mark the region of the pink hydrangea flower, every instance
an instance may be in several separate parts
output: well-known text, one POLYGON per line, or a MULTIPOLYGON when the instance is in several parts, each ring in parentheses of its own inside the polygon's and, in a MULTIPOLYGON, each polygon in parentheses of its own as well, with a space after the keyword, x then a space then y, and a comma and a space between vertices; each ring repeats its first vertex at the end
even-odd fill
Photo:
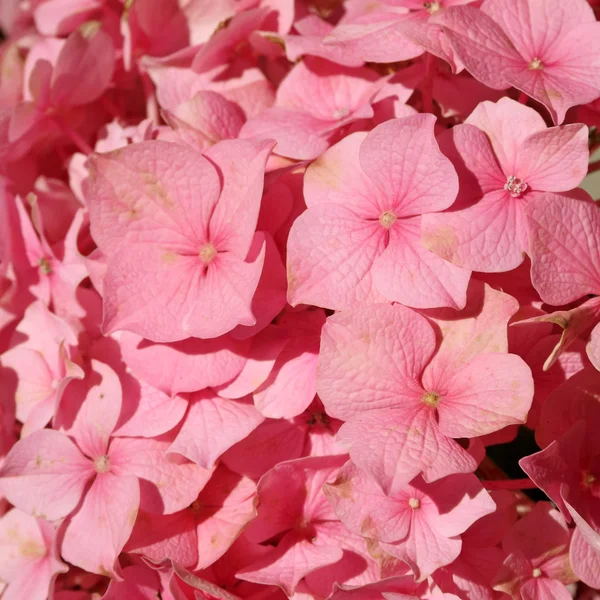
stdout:
POLYGON ((385 122, 368 133, 354 133, 335 145, 310 166, 306 172, 304 191, 308 210, 295 221, 288 240, 288 300, 293 305, 302 302, 339 310, 366 303, 388 299, 419 308, 446 306, 463 308, 470 272, 450 264, 424 248, 420 242, 421 215, 450 207, 456 196, 457 178, 451 163, 439 151, 433 132, 435 119, 427 114, 385 122))
POLYGON ((337 457, 311 457, 279 464, 261 478, 258 488, 259 506, 258 516, 246 530, 246 535, 255 542, 267 541, 277 536, 278 544, 268 550, 262 558, 238 572, 237 576, 242 579, 259 583, 279 585, 288 595, 292 595, 299 581, 313 571, 335 564, 343 558, 346 552, 355 553, 353 536, 348 534, 333 512, 322 491, 323 483, 334 478, 336 472, 346 460, 344 455, 337 457))
POLYGON ((103 380, 91 386, 68 435, 59 431, 46 429, 35 432, 15 445, 7 456, 0 470, 0 491, 17 507, 31 515, 53 521, 70 516, 61 545, 61 555, 68 561, 93 573, 118 577, 120 569, 117 559, 133 528, 139 507, 156 512, 172 513, 190 504, 210 477, 211 473, 184 460, 168 460, 164 455, 169 443, 168 439, 118 438, 112 435, 119 418, 122 404, 120 384, 116 375, 108 366, 95 362, 94 367, 103 380), (95 544, 89 545, 90 526, 95 533, 95 544))
POLYGON ((209 160, 184 146, 155 141, 135 145, 92 159, 92 170, 85 192, 90 211, 92 234, 100 249, 108 259, 103 285, 104 307, 104 331, 126 329, 153 341, 174 342, 190 337, 213 338, 231 331, 237 324, 252 325, 256 322, 251 310, 252 298, 258 284, 264 260, 264 236, 255 232, 262 190, 264 165, 272 144, 267 142, 229 141, 212 147, 209 160), (236 220, 241 210, 245 217, 236 220))
POLYGON ((422 472, 426 481, 432 481, 453 473, 473 472, 477 463, 453 438, 472 438, 496 431, 510 424, 524 421, 532 401, 533 383, 530 369, 520 357, 506 353, 506 333, 496 312, 473 319, 441 322, 441 345, 430 321, 410 309, 397 305, 372 305, 364 308, 338 313, 327 320, 322 336, 318 391, 328 414, 345 421, 337 438, 348 446, 353 462, 373 476, 386 492, 392 494, 422 472), (478 329, 486 332, 477 338, 478 329))
POLYGON ((502 542, 503 548, 508 554, 494 584, 494 589, 507 593, 512 597, 529 598, 536 598, 540 600, 568 600, 573 597, 565 585, 576 582, 577 578, 573 572, 569 559, 569 547, 572 533, 559 511, 553 508, 549 502, 538 502, 531 512, 515 523, 502 542))
POLYGON ((504 89, 513 86, 540 102, 548 109, 555 123, 564 122, 566 111, 573 106, 587 103, 600 97, 600 65, 598 58, 600 39, 600 27, 589 4, 584 0, 485 0, 480 9, 470 6, 453 7, 443 13, 438 19, 457 54, 471 74, 491 88, 504 89))
POLYGON ((57 550, 57 536, 55 528, 52 524, 42 519, 37 519, 14 507, 0 518, 0 580, 8 584, 1 596, 10 600, 45 600, 49 597, 52 581, 57 574, 66 572, 68 568, 59 558, 57 550))
POLYGON ((423 581, 438 568, 449 564, 459 555, 461 548, 460 534, 479 518, 494 511, 496 505, 474 475, 452 475, 432 483, 425 483, 420 476, 388 496, 374 479, 351 463, 347 463, 340 471, 333 483, 324 485, 325 494, 332 504, 337 515, 352 533, 380 541, 382 549, 408 563, 415 574, 417 581, 423 581))
POLYGON ((529 248, 527 219, 525 211, 528 204, 544 196, 539 192, 565 192, 576 187, 586 174, 588 161, 587 128, 580 124, 547 128, 541 116, 536 111, 507 98, 502 98, 496 103, 482 102, 463 124, 455 127, 440 138, 440 143, 457 168, 461 185, 458 200, 449 211, 425 216, 423 220, 422 235, 424 246, 457 265, 477 271, 498 272, 515 269, 522 261, 529 248))
POLYGON ((353 68, 339 66, 322 59, 308 57, 293 68, 278 88, 274 107, 245 123, 239 135, 243 138, 268 138, 276 140, 275 154, 301 160, 315 159, 327 149, 340 129, 360 119, 373 117, 372 102, 385 80, 366 68, 353 68))

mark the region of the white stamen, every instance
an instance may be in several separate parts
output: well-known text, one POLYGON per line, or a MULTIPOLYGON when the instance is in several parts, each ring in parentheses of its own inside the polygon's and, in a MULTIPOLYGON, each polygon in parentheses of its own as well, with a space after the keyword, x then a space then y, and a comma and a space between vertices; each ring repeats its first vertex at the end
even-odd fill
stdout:
POLYGON ((515 177, 514 175, 510 175, 503 189, 510 192, 512 197, 518 197, 525 192, 528 188, 528 184, 524 181, 515 177))

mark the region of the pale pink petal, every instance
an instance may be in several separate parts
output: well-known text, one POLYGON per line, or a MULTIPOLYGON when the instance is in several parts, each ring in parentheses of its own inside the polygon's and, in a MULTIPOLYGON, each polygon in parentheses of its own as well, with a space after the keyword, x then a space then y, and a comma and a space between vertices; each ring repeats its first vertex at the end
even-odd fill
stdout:
POLYGON ((467 286, 471 275, 470 271, 445 260, 425 247, 421 241, 421 216, 394 222, 389 232, 389 244, 381 256, 376 259, 372 269, 374 285, 386 298, 414 308, 435 308, 448 306, 459 310, 465 306, 467 286))
POLYGON ((546 125, 541 115, 535 110, 507 97, 503 97, 496 102, 485 101, 479 104, 465 122, 475 126, 487 134, 491 145, 505 175, 516 174, 521 166, 517 161, 520 146, 524 143, 527 138, 546 131, 546 125))
POLYGON ((289 341, 287 335, 275 326, 269 325, 261 332, 252 338, 248 357, 238 375, 227 384, 215 388, 220 397, 233 399, 239 399, 251 393, 266 380, 274 366, 278 355, 289 341))
POLYGON ((264 558, 237 572, 236 576, 240 579, 268 585, 279 585, 289 596, 293 594, 299 581, 309 573, 327 565, 333 564, 342 558, 343 552, 341 548, 332 546, 319 546, 291 531, 281 541, 278 546, 269 552, 264 558))
POLYGON ((210 217, 209 226, 210 241, 221 252, 230 252, 241 260, 245 260, 252 245, 260 208, 260 203, 263 191, 264 173, 266 162, 274 144, 270 141, 227 140, 208 149, 204 155, 215 164, 222 179, 222 188, 218 203, 210 217))
POLYGON ((20 345, 7 351, 1 357, 2 371, 0 386, 5 397, 14 397, 16 405, 16 416, 19 421, 25 422, 36 408, 47 399, 55 396, 55 381, 43 356, 38 352, 20 345))
POLYGON ((246 354, 249 344, 242 341, 236 341, 227 336, 223 336, 209 340, 203 340, 192 338, 169 344, 156 344, 148 341, 133 333, 123 332, 119 339, 125 361, 135 374, 166 394, 173 396, 182 392, 191 392, 224 384, 237 376, 246 363, 246 354))
POLYGON ((452 475, 421 487, 435 502, 436 512, 426 514, 430 525, 435 532, 446 537, 456 536, 463 533, 477 521, 487 515, 493 515, 497 507, 495 502, 476 477, 471 474, 452 475))
POLYGON ((182 427, 177 436, 169 448, 169 452, 175 452, 188 458, 203 468, 208 469, 212 468, 219 456, 237 442, 243 439, 263 421, 262 415, 251 405, 241 401, 230 400, 216 396, 213 392, 207 391, 193 394, 189 410, 182 427))
POLYGON ((527 206, 527 216, 530 233, 530 255, 532 259, 531 275, 533 284, 543 300, 549 304, 560 305, 566 304, 590 293, 594 294, 600 292, 600 248, 595 242, 596 233, 600 227, 600 211, 595 204, 548 194, 527 206))
POLYGON ((319 336, 302 336, 289 342, 278 356, 273 369, 267 379, 254 393, 254 405, 264 417, 275 418, 292 418, 303 412, 312 401, 316 393, 317 377, 317 367, 319 352, 319 336))
POLYGON ((570 549, 570 560, 576 575, 585 583, 594 588, 600 587, 600 551, 594 548, 587 542, 582 534, 576 529, 573 534, 570 549))
POLYGON ((230 253, 218 253, 206 271, 200 259, 192 255, 179 255, 155 246, 137 245, 129 253, 109 261, 109 269, 104 282, 105 306, 104 330, 108 332, 125 328, 154 341, 171 342, 193 337, 213 338, 222 335, 239 324, 253 325, 255 320, 250 310, 251 300, 259 281, 264 259, 264 245, 261 241, 262 234, 255 234, 256 247, 252 251, 248 261, 244 262, 230 253))
POLYGON ((365 414, 367 410, 395 407, 405 403, 408 408, 415 403, 420 404, 420 398, 423 392, 418 383, 422 371, 435 350, 435 334, 430 324, 422 317, 410 309, 395 305, 376 305, 330 316, 322 331, 321 348, 317 390, 329 416, 345 419, 365 414))
POLYGON ((422 47, 413 43, 405 37, 403 30, 399 25, 400 15, 386 12, 371 15, 338 25, 326 39, 325 43, 339 47, 350 56, 359 58, 366 61, 389 63, 411 59, 421 55, 424 51, 422 47))
POLYGON ((553 46, 559 43, 559 38, 575 26, 582 23, 595 21, 594 16, 589 4, 582 2, 570 2, 566 4, 558 0, 487 0, 482 10, 493 18, 505 31, 519 52, 524 56, 536 56, 544 54, 553 46), (517 28, 513 26, 515 21, 520 23, 522 27, 517 28))
POLYGON ((519 176, 533 189, 551 192, 567 191, 578 186, 586 175, 589 161, 588 140, 588 130, 584 125, 574 124, 551 128, 537 132, 527 137, 519 147, 515 161, 519 166, 519 176))
POLYGON ((367 136, 367 132, 356 132, 348 136, 327 150, 307 167, 304 179, 304 196, 306 204, 309 208, 325 202, 336 203, 348 207, 357 215, 365 219, 377 219, 388 208, 386 197, 373 183, 363 170, 359 160, 359 152, 362 144, 367 136))
POLYGON ((486 85, 494 89, 505 89, 511 86, 511 80, 514 76, 527 68, 527 64, 514 47, 512 43, 497 23, 479 9, 471 6, 455 6, 444 12, 437 20, 449 38, 456 53, 471 74, 486 85))
POLYGON ((61 551, 65 560, 89 572, 108 576, 112 578, 118 577, 120 570, 117 559, 133 528, 138 511, 140 496, 139 484, 135 477, 127 476, 117 476, 110 472, 98 473, 80 508, 67 525, 62 544, 61 551), (94 544, 90 544, 90 532, 93 532, 94 544))
POLYGON ((46 522, 40 521, 16 509, 11 509, 0 518, 0 579, 10 585, 2 597, 11 600, 45 600, 48 596, 52 577, 61 572, 65 572, 68 568, 54 555, 53 540, 55 532, 53 526, 46 522))
POLYGON ((194 500, 211 476, 211 471, 202 468, 180 457, 168 454, 173 435, 166 435, 155 439, 135 438, 113 438, 108 455, 112 472, 121 477, 135 476, 139 479, 141 499, 140 506, 145 511, 161 514, 173 513, 186 507, 194 500))
POLYGON ((522 600, 567 600, 572 599, 572 595, 565 585, 558 580, 545 577, 541 577, 527 581, 520 590, 522 600))
POLYGON ((110 437, 119 419, 122 405, 122 388, 117 374, 107 365, 99 361, 92 360, 92 370, 86 383, 87 393, 70 432, 83 452, 93 459, 106 455, 110 437))
POLYGON ((500 272, 512 270, 519 266, 524 259, 527 248, 527 226, 521 199, 511 197, 509 193, 501 189, 485 194, 478 202, 464 209, 423 216, 421 232, 423 246, 453 264, 472 270, 487 272, 500 272))
POLYGON ((440 433, 433 413, 424 404, 422 409, 416 408, 409 413, 407 409, 399 410, 388 409, 372 410, 356 416, 344 424, 338 434, 338 439, 342 444, 350 447, 350 457, 355 464, 369 473, 378 481, 386 493, 394 493, 424 470, 429 481, 457 472, 472 472, 476 467, 476 461, 457 444, 440 433))
POLYGON ((440 392, 441 396, 438 410, 440 430, 449 437, 458 438, 465 437, 469 438, 493 432, 511 424, 520 424, 525 422, 533 398, 534 384, 530 368, 521 357, 510 354, 483 354, 476 357, 446 383, 447 387, 445 392, 440 392))
POLYGON ((264 112, 259 116, 248 121, 241 127, 240 136, 243 139, 253 138, 258 139, 274 139, 277 143, 274 149, 274 153, 298 160, 308 160, 315 159, 327 149, 329 145, 328 139, 330 131, 335 128, 335 121, 325 120, 296 109, 281 107, 274 107, 264 112))
POLYGON ((458 179, 452 164, 441 152, 434 136, 435 119, 433 115, 425 114, 384 122, 371 131, 360 147, 359 158, 363 170, 384 197, 388 199, 389 205, 385 209, 390 210, 398 217, 404 217, 443 210, 449 207, 454 201, 458 192, 458 179))
POLYGON ((407 562, 414 572, 417 581, 423 581, 438 568, 450 564, 460 553, 462 544, 460 537, 448 538, 438 535, 425 519, 416 518, 412 523, 411 534, 406 541, 397 545, 384 543, 381 547, 391 554, 407 562))
POLYGON ((252 480, 235 474, 226 469, 222 468, 214 474, 216 475, 201 493, 198 499, 201 506, 200 510, 196 513, 197 525, 196 529, 198 542, 198 562, 195 569, 206 568, 220 558, 230 547, 241 532, 245 525, 256 516, 256 485, 252 480))
POLYGON ((163 434, 172 429, 181 422, 187 409, 187 401, 179 396, 172 398, 146 383, 127 375, 122 380, 124 402, 119 420, 114 431, 114 436, 141 437, 154 437, 163 434))
POLYGON ((16 444, 7 455, 0 470, 0 491, 16 507, 34 516, 51 520, 59 519, 69 514, 77 505, 87 484, 95 472, 92 462, 85 457, 68 437, 54 430, 42 430, 33 433, 16 444))
POLYGON ((37 6, 33 14, 33 17, 38 31, 45 36, 62 36, 74 29, 87 20, 97 11, 101 8, 102 4, 101 0, 50 0, 37 6))
POLYGON ((440 345, 435 355, 428 365, 423 376, 423 384, 427 390, 434 390, 479 355, 486 353, 508 353, 508 337, 507 330, 508 320, 519 310, 518 302, 511 296, 477 280, 471 280, 468 292, 467 306, 458 313, 450 309, 429 310, 424 314, 434 322, 440 333, 440 345))
POLYGON ((374 288, 371 271, 374 261, 384 252, 386 232, 377 221, 368 221, 361 218, 349 209, 337 204, 328 203, 314 206, 297 218, 292 227, 288 242, 287 272, 288 282, 288 300, 293 306, 302 303, 340 310, 362 303, 381 301, 382 297, 374 288))
POLYGON ((244 113, 238 105, 228 100, 221 95, 212 91, 204 90, 198 92, 193 98, 177 106, 173 113, 177 120, 181 120, 193 130, 200 147, 207 147, 221 140, 232 139, 237 136, 245 120, 244 113))
POLYGON ((407 502, 402 502, 385 494, 377 482, 366 473, 348 461, 340 471, 334 481, 324 486, 324 493, 332 504, 337 515, 346 526, 356 534, 386 542, 391 542, 404 539, 408 534, 411 524, 412 510, 407 502))

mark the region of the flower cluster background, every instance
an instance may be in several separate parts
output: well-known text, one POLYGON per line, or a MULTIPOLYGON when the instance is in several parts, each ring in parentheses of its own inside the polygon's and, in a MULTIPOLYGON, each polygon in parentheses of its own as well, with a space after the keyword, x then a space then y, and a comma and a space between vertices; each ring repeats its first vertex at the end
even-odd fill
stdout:
POLYGON ((0 0, 0 317, 0 599, 13 600, 600 600, 600 207, 580 184, 600 167, 593 157, 600 143, 600 1, 589 0, 0 0))

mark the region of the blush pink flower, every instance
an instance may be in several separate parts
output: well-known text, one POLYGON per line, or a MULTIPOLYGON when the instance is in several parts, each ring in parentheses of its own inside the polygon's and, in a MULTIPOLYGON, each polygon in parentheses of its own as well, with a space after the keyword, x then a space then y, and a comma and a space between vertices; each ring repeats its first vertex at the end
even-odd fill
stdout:
POLYGON ((59 431, 46 429, 35 432, 15 445, 7 456, 0 470, 0 491, 17 507, 31 515, 53 521, 69 516, 61 546, 61 555, 69 562, 91 572, 118 578, 121 570, 116 560, 132 530, 139 508, 161 513, 172 513, 190 504, 209 478, 211 473, 180 458, 169 460, 164 456, 170 442, 164 439, 116 438, 112 434, 120 415, 122 403, 119 381, 114 372, 106 366, 94 361, 94 370, 102 376, 101 382, 91 386, 70 430, 71 437, 59 431), (94 531, 94 545, 89 544, 89 531, 94 531))
POLYGON ((496 304, 489 315, 485 309, 479 317, 437 322, 443 336, 440 344, 430 321, 410 309, 397 305, 375 305, 337 314, 329 318, 323 330, 319 368, 318 392, 329 415, 345 421, 337 436, 338 441, 348 446, 352 461, 373 476, 386 492, 392 494, 422 472, 426 481, 432 481, 453 473, 473 472, 478 462, 452 438, 473 438, 497 431, 510 424, 524 422, 533 398, 533 383, 530 369, 519 356, 506 353, 506 316, 500 316, 506 309, 503 294, 490 292, 489 304, 496 304))
POLYGON ((440 138, 440 143, 457 168, 460 180, 459 199, 449 211, 423 217, 422 238, 426 247, 452 263, 477 271, 500 272, 515 269, 523 260, 528 248, 528 227, 525 211, 528 204, 544 196, 539 192, 564 192, 577 187, 586 174, 589 155, 587 143, 587 127, 577 124, 547 128, 541 116, 535 111, 505 97, 494 103, 482 102, 463 124, 455 127, 440 138))
POLYGON ((352 533, 380 541, 382 549, 408 563, 418 581, 423 581, 437 569, 451 563, 460 554, 461 546, 460 534, 479 518, 494 511, 496 505, 474 475, 452 475, 432 483, 425 483, 421 476, 389 495, 385 494, 379 484, 365 472, 348 462, 339 472, 334 482, 324 486, 325 494, 332 504, 337 515, 352 533))
POLYGON ((390 63, 416 58, 427 51, 454 64, 454 51, 443 30, 436 22, 440 14, 449 7, 467 4, 474 0, 438 0, 424 3, 420 0, 382 0, 366 6, 364 11, 343 18, 340 23, 325 40, 325 44, 342 49, 346 55, 378 63, 390 63))
POLYGON ((288 242, 288 301, 293 305, 303 302, 339 310, 360 304, 388 299, 419 308, 447 306, 463 308, 470 272, 450 264, 423 247, 420 240, 422 214, 444 210, 453 203, 458 188, 456 174, 449 160, 441 154, 434 136, 435 118, 430 114, 386 121, 368 133, 354 133, 327 151, 307 169, 304 187, 305 199, 308 209, 293 223, 288 242))
POLYGON ((16 406, 16 418, 25 425, 21 433, 23 437, 46 426, 53 416, 64 387, 74 378, 82 378, 84 374, 80 367, 70 360, 73 347, 78 343, 75 333, 69 325, 50 312, 42 302, 36 301, 29 306, 16 330, 20 334, 27 336, 27 340, 15 346, 0 356, 0 363, 3 367, 0 388, 7 396, 14 395, 16 406))
POLYGON ((92 236, 107 259, 107 268, 103 283, 104 315, 103 329, 107 332, 124 328, 155 342, 175 342, 189 337, 214 338, 226 333, 238 325, 253 325, 256 321, 251 311, 252 298, 259 282, 264 260, 265 237, 255 231, 263 185, 264 164, 272 146, 269 142, 232 141, 212 146, 208 159, 184 146, 156 141, 132 145, 120 150, 93 158, 85 192, 90 211, 92 236))
POLYGON ((124 551, 139 554, 157 564, 171 559, 183 567, 190 567, 195 570, 206 568, 220 558, 230 547, 243 529, 256 515, 256 484, 251 480, 231 472, 225 466, 220 466, 215 471, 206 486, 188 508, 170 515, 155 515, 141 512, 124 551))
POLYGON ((502 544, 503 548, 508 554, 494 584, 494 589, 508 594, 513 598, 535 598, 541 600, 569 600, 572 596, 566 585, 577 581, 569 560, 569 547, 572 534, 560 513, 548 502, 538 502, 530 512, 516 523, 506 535, 502 544))
POLYGON ((331 141, 341 128, 359 119, 369 118, 373 116, 372 102, 385 80, 372 71, 365 68, 343 67, 315 57, 308 57, 293 68, 278 88, 274 106, 244 124, 240 134, 242 138, 274 139, 277 143, 274 152, 279 155, 300 160, 315 159, 331 145, 331 141))
POLYGON ((14 507, 0 518, 0 580, 8 585, 1 596, 9 600, 45 600, 49 597, 51 584, 56 574, 66 572, 69 567, 60 561, 57 550, 55 526, 42 519, 36 519, 14 507))
POLYGON ((455 51, 471 74, 491 88, 504 89, 513 86, 540 102, 548 109, 555 123, 562 123, 566 112, 570 107, 590 102, 600 96, 600 27, 590 6, 586 0, 484 0, 481 9, 469 6, 453 7, 443 13, 438 20, 452 44, 455 51))
POLYGON ((245 535, 254 542, 278 541, 275 547, 270 547, 263 557, 238 572, 237 577, 244 580, 280 586, 288 595, 292 595, 300 580, 312 572, 338 562, 344 557, 345 551, 355 553, 354 538, 337 519, 322 491, 323 484, 334 477, 338 469, 348 459, 344 455, 336 457, 311 457, 279 464, 261 478, 258 488, 259 505, 258 516, 248 527, 245 535))

